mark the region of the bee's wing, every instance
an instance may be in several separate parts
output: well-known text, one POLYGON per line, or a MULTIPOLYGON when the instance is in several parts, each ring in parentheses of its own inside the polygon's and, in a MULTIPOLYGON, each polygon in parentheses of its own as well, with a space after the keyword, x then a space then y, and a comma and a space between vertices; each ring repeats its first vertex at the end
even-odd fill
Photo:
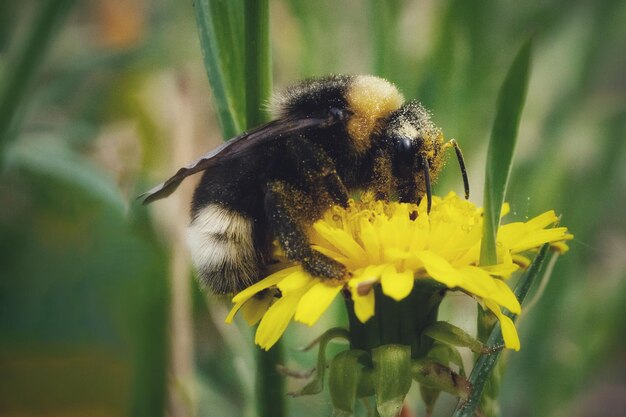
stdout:
POLYGON ((178 170, 172 177, 139 196, 138 198, 143 198, 143 205, 168 196, 175 191, 180 184, 186 177, 209 168, 217 162, 226 158, 236 157, 249 151, 257 145, 280 139, 310 128, 321 128, 329 126, 339 121, 331 116, 326 117, 320 117, 293 119, 281 119, 270 122, 253 130, 244 133, 226 142, 194 161, 178 170))

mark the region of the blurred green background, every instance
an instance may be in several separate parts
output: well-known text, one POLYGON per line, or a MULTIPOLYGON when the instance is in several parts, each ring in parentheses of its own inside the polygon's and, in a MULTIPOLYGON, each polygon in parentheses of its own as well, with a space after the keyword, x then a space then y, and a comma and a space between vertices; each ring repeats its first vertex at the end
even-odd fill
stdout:
MULTIPOLYGON (((253 416, 254 350, 251 331, 239 321, 235 327, 222 324, 230 303, 201 293, 193 280, 183 237, 193 179, 170 198, 145 208, 134 198, 222 140, 203 63, 192 3, 169 0, 29 0, 0 2, 0 388, 0 416, 253 416)), ((533 68, 507 200, 512 204, 511 219, 525 219, 554 207, 575 236, 570 252, 560 259, 540 301, 521 319, 522 351, 510 354, 502 390, 504 416, 619 416, 626 406, 626 3, 618 0, 552 1, 530 4, 507 1, 320 1, 272 0, 270 13, 274 84, 278 89, 305 77, 333 73, 368 73, 382 76, 397 84, 407 98, 420 98, 449 138, 456 137, 465 152, 474 202, 481 204, 486 146, 493 120, 497 90, 518 48, 532 34, 535 39, 533 68)), ((286 338, 286 365, 296 368, 314 367, 315 353, 295 351, 332 324, 345 321, 340 304, 315 328, 292 324, 286 338)), ((330 401, 326 394, 286 400, 291 416, 330 415, 330 401)), ((440 195, 463 187, 453 163, 435 186, 440 195)), ((447 396, 437 406, 438 415, 449 415, 455 401, 447 396)), ((460 296, 451 298, 449 311, 474 307, 460 296)), ((411 392, 411 408, 419 411, 417 392, 411 392)), ((458 323, 471 329, 471 314, 458 323)), ((290 380, 287 385, 292 390, 303 382, 290 380)))

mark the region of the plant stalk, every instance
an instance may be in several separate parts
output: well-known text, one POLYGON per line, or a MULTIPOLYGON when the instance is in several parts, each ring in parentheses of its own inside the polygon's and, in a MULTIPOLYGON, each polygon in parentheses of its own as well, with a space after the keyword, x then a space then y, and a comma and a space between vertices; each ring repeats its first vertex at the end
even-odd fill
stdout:
MULTIPOLYGON (((244 4, 245 28, 244 36, 245 58, 245 88, 246 130, 268 121, 268 116, 263 109, 263 105, 270 97, 272 86, 271 59, 269 32, 269 0, 245 0, 244 4)), ((257 352, 256 397, 258 416, 263 417, 281 417, 286 415, 284 377, 277 372, 277 365, 283 362, 283 347, 280 341, 267 352, 260 349, 257 352)))
POLYGON ((0 79, 0 155, 6 147, 10 139, 11 128, 15 121, 16 114, 21 110, 26 92, 43 61, 50 46, 55 38, 56 33, 76 2, 75 0, 45 0, 40 3, 36 2, 39 7, 22 44, 16 49, 16 56, 10 58, 0 79))

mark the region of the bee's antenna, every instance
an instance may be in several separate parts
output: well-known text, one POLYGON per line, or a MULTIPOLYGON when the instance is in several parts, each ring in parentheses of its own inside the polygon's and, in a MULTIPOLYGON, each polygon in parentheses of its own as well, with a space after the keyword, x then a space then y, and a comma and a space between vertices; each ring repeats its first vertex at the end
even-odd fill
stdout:
POLYGON ((456 140, 452 139, 448 142, 447 147, 453 146, 458 160, 462 175, 464 185, 465 199, 469 199, 470 192, 469 183, 468 179, 464 160, 462 152, 456 140))
POLYGON ((427 203, 427 211, 429 214, 431 209, 432 203, 432 199, 431 182, 429 170, 429 166, 428 161, 426 157, 422 157, 422 163, 424 171, 424 177, 426 189, 427 203))

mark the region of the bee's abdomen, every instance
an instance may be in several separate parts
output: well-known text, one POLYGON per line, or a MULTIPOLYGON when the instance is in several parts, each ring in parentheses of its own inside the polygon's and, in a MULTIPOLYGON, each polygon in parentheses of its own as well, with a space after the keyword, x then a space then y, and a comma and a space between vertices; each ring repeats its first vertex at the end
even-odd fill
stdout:
POLYGON ((259 259, 254 246, 253 235, 253 224, 252 219, 236 211, 224 207, 218 204, 210 204, 196 211, 188 230, 188 240, 193 262, 197 270, 201 282, 212 289, 215 293, 222 294, 237 292, 258 280, 259 270, 259 259))

